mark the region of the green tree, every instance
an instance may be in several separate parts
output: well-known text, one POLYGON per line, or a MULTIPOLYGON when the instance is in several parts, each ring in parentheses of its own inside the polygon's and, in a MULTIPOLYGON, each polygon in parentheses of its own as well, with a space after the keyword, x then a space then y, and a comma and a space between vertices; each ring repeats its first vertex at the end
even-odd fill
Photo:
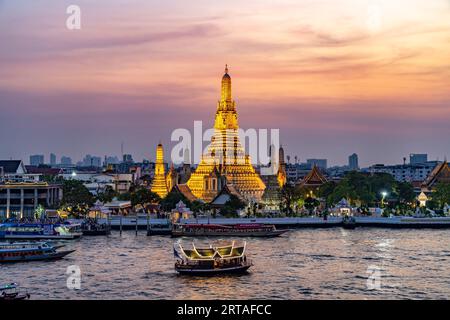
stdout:
POLYGON ((300 191, 293 186, 287 183, 282 187, 280 196, 280 211, 286 215, 291 217, 294 213, 293 207, 295 202, 297 201, 300 196, 299 193, 300 191))
POLYGON ((168 193, 168 194, 165 198, 160 201, 160 207, 163 211, 168 212, 175 208, 177 203, 181 200, 186 206, 190 208, 191 207, 191 203, 182 193, 174 191, 172 191, 168 193))
POLYGON ((89 208, 94 204, 94 197, 84 185, 81 181, 75 180, 64 180, 63 185, 63 197, 61 203, 63 209, 67 211, 72 215, 77 216, 81 216, 85 215, 89 212, 89 208))
POLYGON ((236 196, 232 194, 231 194, 229 199, 220 210, 221 215, 227 216, 230 217, 236 217, 238 216, 237 211, 244 208, 245 207, 245 203, 236 196))
POLYGON ((140 205, 145 212, 145 209, 146 205, 160 202, 161 200, 160 196, 149 189, 144 187, 139 187, 134 190, 130 195, 131 205, 134 207, 140 205))
POLYGON ((411 183, 407 182, 398 182, 396 187, 395 188, 395 192, 397 196, 397 200, 400 204, 404 206, 402 209, 406 209, 405 205, 409 203, 411 204, 415 202, 416 198, 416 193, 414 192, 414 188, 411 183))
POLYGON ((118 196, 118 194, 112 187, 108 185, 104 190, 103 192, 99 193, 98 192, 97 199, 100 201, 104 203, 110 202, 114 199, 113 198, 118 196))
POLYGON ((325 199, 327 206, 333 206, 332 195, 337 186, 337 183, 333 181, 329 181, 319 187, 319 189, 318 193, 319 197, 325 199))
POLYGON ((439 209, 442 209, 445 205, 446 204, 450 204, 450 183, 442 183, 442 182, 438 184, 437 185, 432 195, 432 198, 436 203, 439 209))
POLYGON ((309 211, 310 215, 314 209, 315 208, 320 205, 320 202, 316 199, 311 197, 307 197, 305 200, 304 204, 305 208, 309 211))
POLYGON ((201 201, 197 200, 196 200, 192 202, 190 208, 192 211, 195 217, 197 217, 197 214, 201 212, 205 211, 209 209, 209 206, 205 203, 201 201))

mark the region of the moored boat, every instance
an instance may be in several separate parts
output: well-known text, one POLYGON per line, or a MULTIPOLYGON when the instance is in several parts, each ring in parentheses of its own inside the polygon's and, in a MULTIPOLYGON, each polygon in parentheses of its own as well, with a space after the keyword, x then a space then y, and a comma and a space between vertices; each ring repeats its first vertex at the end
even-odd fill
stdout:
POLYGON ((31 295, 26 292, 24 293, 17 290, 18 286, 16 283, 11 283, 0 287, 0 300, 22 300, 29 299, 31 295))
POLYGON ((8 223, 0 224, 0 239, 25 240, 44 240, 48 239, 61 240, 70 240, 78 238, 82 235, 79 224, 64 224, 42 223, 28 223, 10 222, 8 223))
POLYGON ((167 222, 169 223, 163 223, 153 224, 149 225, 149 227, 147 231, 147 236, 158 235, 171 235, 172 233, 172 227, 171 223, 167 222))
MULTIPOLYGON (((67 255, 75 251, 76 250, 71 250, 59 251, 53 246, 48 243, 44 242, 14 242, 10 243, 8 242, 6 243, 0 243, 0 263, 9 262, 22 262, 26 261, 47 260, 53 260, 62 258, 67 255)), ((57 247, 60 248, 61 246, 57 247)))
POLYGON ((288 230, 277 230, 274 225, 251 223, 253 224, 218 225, 220 224, 174 224, 172 230, 172 237, 189 236, 222 236, 245 237, 273 237, 278 236, 286 232, 288 230))
POLYGON ((229 274, 244 273, 253 265, 251 260, 247 259, 246 252, 246 242, 239 244, 233 241, 229 244, 220 246, 198 247, 193 244, 191 249, 185 248, 179 242, 174 245, 174 254, 176 259, 175 268, 176 271, 181 274, 192 275, 203 275, 210 276, 222 274, 229 274))
POLYGON ((84 221, 81 225, 81 230, 83 235, 87 236, 91 236, 108 235, 111 233, 111 229, 109 224, 105 223, 99 223, 96 219, 92 220, 93 219, 89 219, 84 221))
POLYGON ((342 221, 342 225, 344 229, 355 229, 356 227, 356 221, 354 217, 345 216, 342 221))

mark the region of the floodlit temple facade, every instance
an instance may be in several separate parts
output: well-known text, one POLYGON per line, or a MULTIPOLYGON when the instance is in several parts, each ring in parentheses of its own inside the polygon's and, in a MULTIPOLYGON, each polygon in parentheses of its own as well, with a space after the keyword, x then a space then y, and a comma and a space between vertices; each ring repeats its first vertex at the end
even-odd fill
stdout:
POLYGON ((169 191, 167 186, 166 179, 164 163, 164 153, 162 144, 160 143, 157 147, 156 154, 155 171, 151 191, 156 193, 162 198, 166 197, 169 191))
POLYGON ((232 98, 231 78, 228 73, 228 68, 226 67, 222 80, 221 89, 221 98, 218 102, 214 125, 214 133, 206 153, 202 155, 201 160, 195 172, 190 175, 187 185, 194 196, 202 200, 208 202, 212 201, 225 185, 231 185, 246 201, 260 201, 266 187, 264 183, 256 172, 251 163, 249 155, 246 155, 239 139, 238 130, 238 117, 236 109, 236 105, 232 98))

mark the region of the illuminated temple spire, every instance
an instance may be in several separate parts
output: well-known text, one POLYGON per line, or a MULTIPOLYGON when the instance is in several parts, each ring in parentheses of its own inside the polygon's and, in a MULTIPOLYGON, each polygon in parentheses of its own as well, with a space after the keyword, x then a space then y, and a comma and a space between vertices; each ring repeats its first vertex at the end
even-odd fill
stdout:
POLYGON ((163 147, 161 143, 159 143, 157 147, 156 154, 155 172, 153 181, 151 189, 151 191, 156 193, 162 198, 163 198, 168 194, 168 190, 166 182, 164 162, 164 154, 163 147))
POLYGON ((265 185, 252 166, 249 156, 245 154, 244 150, 239 140, 239 136, 238 131, 239 127, 235 103, 232 98, 231 78, 229 74, 228 66, 226 65, 221 84, 221 96, 218 102, 214 125, 214 133, 206 153, 202 155, 201 160, 196 170, 191 176, 187 184, 190 189, 195 196, 205 201, 211 201, 221 189, 224 183, 231 185, 247 200, 260 200, 265 189, 265 185))

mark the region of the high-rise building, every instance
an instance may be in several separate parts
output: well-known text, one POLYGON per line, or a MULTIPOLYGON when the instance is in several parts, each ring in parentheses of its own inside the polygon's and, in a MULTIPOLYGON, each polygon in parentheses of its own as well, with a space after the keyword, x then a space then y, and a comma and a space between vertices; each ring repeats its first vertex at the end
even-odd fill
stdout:
POLYGON ((428 160, 428 155, 426 154, 411 154, 409 155, 410 159, 410 164, 422 164, 427 162, 428 160))
POLYGON ((254 169, 251 163, 249 155, 246 155, 239 139, 239 133, 238 118, 235 103, 232 98, 231 78, 226 67, 225 72, 222 78, 221 89, 221 97, 218 103, 215 118, 214 129, 214 133, 206 153, 202 155, 200 162, 194 173, 192 173, 187 185, 194 196, 205 201, 211 201, 225 186, 233 188, 242 197, 247 200, 261 200, 264 191, 266 186, 254 169))
POLYGON ((152 184, 151 191, 156 193, 162 198, 163 198, 168 194, 168 190, 166 182, 165 170, 164 161, 164 153, 162 144, 160 143, 157 147, 156 154, 156 158, 154 178, 152 184))
POLYGON ((117 156, 105 156, 104 164, 106 165, 115 164, 119 164, 120 161, 119 160, 117 156))
POLYGON ((71 166, 72 164, 72 160, 71 158, 66 156, 62 156, 61 159, 61 165, 66 166, 71 166))
POLYGON ((358 155, 355 153, 354 153, 348 157, 348 166, 350 170, 358 170, 359 168, 358 159, 358 155))
POLYGON ((54 153, 50 153, 50 164, 51 166, 55 166, 56 164, 56 155, 54 153))
POLYGON ((93 156, 92 156, 89 154, 84 157, 81 165, 85 167, 101 167, 101 161, 102 163, 101 157, 93 156))
POLYGON ((38 166, 44 164, 44 155, 31 155, 30 158, 30 165, 34 166, 38 166))
POLYGON ((314 165, 321 169, 327 169, 327 159, 307 159, 307 162, 306 162, 312 169, 314 166, 314 165))
POLYGON ((131 154, 124 154, 123 157, 123 162, 126 163, 132 163, 134 162, 131 154))

